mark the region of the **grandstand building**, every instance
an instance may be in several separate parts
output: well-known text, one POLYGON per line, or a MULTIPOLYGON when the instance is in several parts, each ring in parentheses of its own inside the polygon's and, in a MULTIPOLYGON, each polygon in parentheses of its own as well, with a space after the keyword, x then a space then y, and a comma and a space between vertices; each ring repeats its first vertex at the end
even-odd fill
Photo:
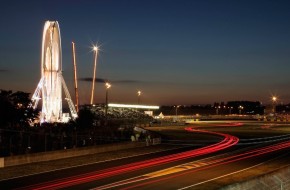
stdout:
POLYGON ((104 104, 100 104, 96 105, 86 105, 82 106, 82 108, 91 110, 96 116, 98 118, 102 118, 123 119, 148 119, 152 117, 153 115, 153 110, 158 110, 159 106, 140 105, 120 104, 108 104, 107 113, 106 110, 106 105, 104 104))

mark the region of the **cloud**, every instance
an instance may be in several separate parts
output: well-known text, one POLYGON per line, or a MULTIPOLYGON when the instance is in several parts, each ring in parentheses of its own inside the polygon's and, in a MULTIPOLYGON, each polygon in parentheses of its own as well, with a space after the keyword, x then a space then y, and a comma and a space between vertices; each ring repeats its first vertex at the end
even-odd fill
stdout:
MULTIPOLYGON (((92 82, 93 78, 87 77, 85 78, 81 78, 78 80, 88 82, 92 82)), ((104 83, 108 81, 108 80, 100 78, 96 78, 95 81, 95 82, 100 83, 104 83)))
MULTIPOLYGON (((168 81, 160 81, 146 80, 142 80, 126 79, 112 80, 101 78, 96 78, 95 81, 97 83, 104 83, 108 82, 114 84, 134 85, 136 84, 141 85, 139 84, 146 85, 151 85, 156 86, 160 85, 165 86, 177 86, 192 85, 192 83, 184 83, 168 81)), ((93 81, 92 77, 86 77, 82 78, 77 79, 80 81, 89 82, 89 83, 93 81)))
POLYGON ((111 82, 118 83, 128 84, 139 83, 145 83, 145 81, 131 80, 115 80, 117 81, 113 81, 111 82))
MULTIPOLYGON (((109 82, 123 84, 128 84, 141 83, 145 83, 145 81, 131 80, 110 80, 101 78, 97 78, 96 77, 95 82, 100 83, 104 83, 109 82)), ((93 79, 91 77, 87 77, 85 78, 81 78, 78 80, 88 82, 92 82, 93 79)))

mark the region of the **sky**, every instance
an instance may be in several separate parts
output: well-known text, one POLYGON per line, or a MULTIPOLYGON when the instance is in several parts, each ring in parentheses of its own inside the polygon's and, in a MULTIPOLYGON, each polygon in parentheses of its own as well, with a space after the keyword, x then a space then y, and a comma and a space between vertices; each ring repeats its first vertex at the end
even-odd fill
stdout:
MULTIPOLYGON (((142 90, 140 101, 144 104, 168 105, 207 104, 239 100, 260 101, 265 104, 270 103, 272 94, 278 96, 278 102, 290 103, 290 2, 285 0, 151 0, 65 0, 35 1, 10 0, 1 2, 0 11, 1 28, 0 33, 0 89, 33 93, 40 79, 41 73, 40 69, 42 30, 46 20, 55 20, 59 22, 61 35, 63 56, 62 64, 63 68, 63 75, 72 97, 74 97, 73 82, 73 70, 71 46, 73 40, 76 45, 77 68, 80 99, 81 104, 89 103, 91 86, 90 80, 93 75, 93 58, 92 45, 98 45, 101 49, 98 54, 97 73, 97 78, 110 82, 112 86, 109 92, 109 101, 116 103, 138 103, 137 91, 142 90)), ((95 102, 105 102, 105 87, 103 83, 96 83, 95 102)))

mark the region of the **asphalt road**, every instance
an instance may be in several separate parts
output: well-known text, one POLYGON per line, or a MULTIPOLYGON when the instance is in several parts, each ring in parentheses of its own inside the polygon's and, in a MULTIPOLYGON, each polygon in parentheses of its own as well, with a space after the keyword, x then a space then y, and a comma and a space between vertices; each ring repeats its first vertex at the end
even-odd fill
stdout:
MULTIPOLYGON (((13 189, 17 188, 26 187, 32 184, 41 183, 69 177, 88 173, 96 171, 103 170, 114 167, 122 165, 136 162, 148 159, 156 158, 164 156, 182 152, 190 150, 197 147, 183 147, 185 148, 180 148, 172 150, 150 154, 140 156, 132 157, 104 162, 96 163, 83 166, 68 168, 60 170, 43 173, 35 175, 24 176, 6 180, 0 181, 0 187, 5 187, 5 189, 13 189)), ((163 169, 169 166, 165 165, 157 168, 155 169, 163 169)), ((100 180, 100 184, 103 184, 100 180)))
MULTIPOLYGON (((251 144, 245 145, 237 145, 224 150, 212 153, 194 156, 182 159, 165 162, 161 164, 151 165, 157 158, 170 158, 170 154, 176 156, 184 152, 201 148, 195 146, 140 156, 93 164, 84 166, 76 167, 13 179, 0 181, 0 187, 4 189, 13 189, 17 188, 24 189, 51 189, 55 188, 74 189, 90 189, 94 188, 99 189, 217 189, 225 185, 250 178, 248 177, 264 174, 253 172, 256 168, 265 165, 273 165, 281 167, 290 164, 289 143, 283 143, 279 142, 255 145, 251 144), (280 147, 275 145, 281 143, 280 147), (285 148, 280 150, 275 148, 285 148), (247 175, 248 171, 252 175, 247 175), (272 148, 263 148, 268 146, 272 148), (140 165, 136 164, 133 163, 140 163, 140 165)), ((213 135, 209 135, 209 139, 216 141, 221 140, 213 135)), ((181 130, 185 133, 189 133, 188 132, 181 130)))
MULTIPOLYGON (((123 185, 116 186, 108 189, 142 189, 146 190, 157 189, 206 189, 208 190, 213 189, 218 189, 224 186, 234 182, 238 182, 240 179, 235 179, 236 175, 256 167, 263 163, 263 164, 267 164, 273 162, 277 162, 282 163, 286 165, 290 165, 289 158, 290 154, 288 152, 284 150, 261 156, 244 160, 231 163, 223 164, 215 166, 211 165, 207 166, 201 166, 197 168, 193 169, 185 169, 184 172, 179 172, 167 175, 145 180, 127 184, 123 185), (228 183, 220 183, 218 180, 221 178, 228 178, 228 183), (288 158, 282 157, 280 155, 286 156, 288 158)), ((247 179, 249 177, 245 176, 243 179, 247 179)), ((95 184, 97 190, 99 185, 95 184)), ((92 182, 92 186, 94 185, 92 182)))

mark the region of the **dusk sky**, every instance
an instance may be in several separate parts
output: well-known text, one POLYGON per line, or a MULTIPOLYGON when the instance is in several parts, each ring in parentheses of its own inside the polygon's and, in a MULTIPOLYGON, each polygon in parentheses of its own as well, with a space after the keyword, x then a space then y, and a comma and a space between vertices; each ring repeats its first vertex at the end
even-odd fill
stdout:
MULTIPOLYGON (((73 71, 71 45, 73 40, 76 44, 79 83, 81 104, 89 103, 90 97, 91 83, 82 79, 93 77, 93 58, 92 45, 97 44, 102 49, 99 53, 97 71, 97 78, 109 80, 112 84, 109 95, 110 102, 119 103, 137 103, 137 90, 142 90, 141 103, 146 104, 166 105, 183 104, 211 104, 222 101, 241 100, 261 101, 265 104, 270 103, 270 95, 277 95, 280 102, 290 103, 290 1, 268 0, 149 0, 84 0, 32 1, 11 0, 1 2, 0 11, 1 28, 0 35, 0 89, 33 93, 40 79, 41 74, 40 67, 42 31, 46 20, 59 21, 61 33, 63 56, 63 74, 73 98, 73 71)), ((96 102, 104 102, 105 94, 104 84, 97 82, 95 98, 96 102)))

